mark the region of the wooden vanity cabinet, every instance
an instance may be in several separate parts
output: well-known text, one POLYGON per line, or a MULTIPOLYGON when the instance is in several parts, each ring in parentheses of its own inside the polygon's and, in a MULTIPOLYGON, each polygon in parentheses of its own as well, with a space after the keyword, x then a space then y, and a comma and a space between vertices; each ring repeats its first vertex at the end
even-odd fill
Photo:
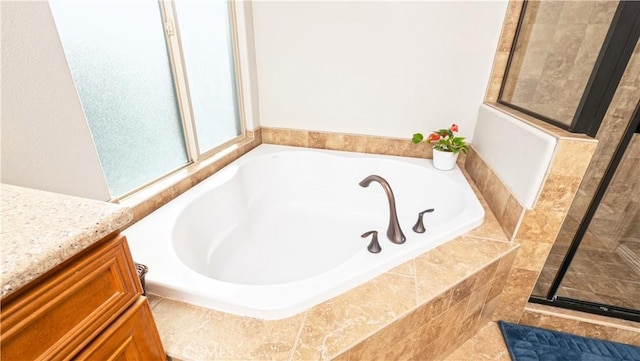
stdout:
POLYGON ((71 359, 102 360, 162 360, 166 359, 147 299, 142 294, 142 289, 124 236, 117 235, 103 240, 65 262, 2 300, 0 318, 2 330, 0 338, 0 354, 3 360, 67 360, 71 359))

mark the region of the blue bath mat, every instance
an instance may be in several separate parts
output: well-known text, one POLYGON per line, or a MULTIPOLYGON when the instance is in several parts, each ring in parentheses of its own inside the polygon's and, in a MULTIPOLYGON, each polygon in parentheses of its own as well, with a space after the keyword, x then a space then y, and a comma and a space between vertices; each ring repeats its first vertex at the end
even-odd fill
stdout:
POLYGON ((574 335, 555 331, 498 321, 501 330, 511 357, 512 361, 640 361, 640 347, 574 335))

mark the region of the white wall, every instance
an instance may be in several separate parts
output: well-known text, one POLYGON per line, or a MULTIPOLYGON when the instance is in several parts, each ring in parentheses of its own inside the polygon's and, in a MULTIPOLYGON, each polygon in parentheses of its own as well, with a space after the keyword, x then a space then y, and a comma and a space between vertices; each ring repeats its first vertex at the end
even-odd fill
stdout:
POLYGON ((2 46, 1 63, 2 90, 1 111, 1 180, 5 183, 100 200, 110 200, 110 195, 82 109, 47 2, 1 1, 1 42, 2 46))
POLYGON ((326 2, 292 1, 280 2, 260 1, 253 3, 253 12, 260 100, 260 124, 264 126, 340 132, 409 138, 416 131, 424 132, 458 123, 464 136, 472 138, 479 107, 483 100, 507 5, 506 1, 471 1, 433 1, 401 2, 390 1, 326 2))
MULTIPOLYGON (((425 1, 417 2, 371 1, 349 2, 310 2, 304 1, 259 1, 239 7, 240 16, 246 16, 247 30, 238 35, 245 40, 240 46, 250 55, 242 63, 246 82, 259 87, 249 90, 253 101, 247 109, 249 130, 259 125, 266 126, 376 135, 409 138, 415 131, 425 132, 457 122, 463 135, 472 138, 479 106, 483 99, 507 1, 425 1), (250 57, 255 39, 255 68, 250 57)), ((2 1, 2 29, 1 180, 7 183, 103 200, 109 199, 108 189, 99 162, 47 3, 2 1)))

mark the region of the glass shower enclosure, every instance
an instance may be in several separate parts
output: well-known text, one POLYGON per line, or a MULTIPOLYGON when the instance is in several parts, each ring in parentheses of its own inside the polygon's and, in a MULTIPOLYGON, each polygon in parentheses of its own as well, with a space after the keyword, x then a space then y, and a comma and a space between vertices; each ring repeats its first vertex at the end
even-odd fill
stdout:
POLYGON ((540 0, 524 2, 499 98, 500 103, 536 117, 569 131, 589 135, 599 141, 596 151, 531 296, 529 301, 633 320, 640 321, 640 136, 638 128, 640 123, 640 1, 572 1, 540 0))

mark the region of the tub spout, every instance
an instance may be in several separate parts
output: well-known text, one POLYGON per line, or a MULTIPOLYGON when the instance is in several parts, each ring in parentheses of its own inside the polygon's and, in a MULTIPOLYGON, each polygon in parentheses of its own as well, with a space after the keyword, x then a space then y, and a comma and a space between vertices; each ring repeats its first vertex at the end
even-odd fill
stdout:
POLYGON ((388 229, 387 230, 387 236, 392 243, 401 244, 407 240, 401 229, 398 221, 394 194, 388 182, 383 178, 377 175, 370 175, 358 184, 362 187, 368 187, 372 181, 378 182, 382 186, 386 193, 388 199, 390 212, 388 229))

